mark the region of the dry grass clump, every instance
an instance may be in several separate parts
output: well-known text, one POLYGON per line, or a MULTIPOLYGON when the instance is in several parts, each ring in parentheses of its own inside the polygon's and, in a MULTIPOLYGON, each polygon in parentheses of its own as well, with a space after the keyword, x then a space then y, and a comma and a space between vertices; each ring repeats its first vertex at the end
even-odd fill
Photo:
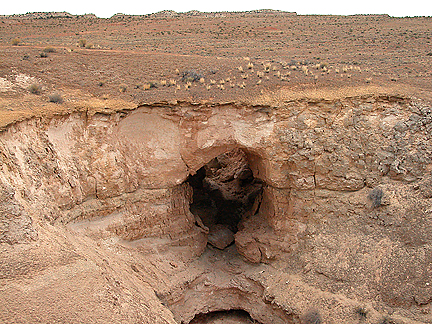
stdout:
POLYGON ((86 39, 80 39, 78 42, 78 46, 83 48, 86 47, 87 42, 86 39))
MULTIPOLYGON (((142 87, 143 90, 148 90, 153 88, 157 88, 157 86, 156 82, 147 82, 143 84, 142 87)), ((175 84, 174 82, 173 86, 175 84)), ((174 79, 173 81, 175 81, 174 79)))
POLYGON ((22 41, 18 38, 14 38, 13 40, 12 38, 11 45, 16 46, 20 45, 20 44, 22 41))

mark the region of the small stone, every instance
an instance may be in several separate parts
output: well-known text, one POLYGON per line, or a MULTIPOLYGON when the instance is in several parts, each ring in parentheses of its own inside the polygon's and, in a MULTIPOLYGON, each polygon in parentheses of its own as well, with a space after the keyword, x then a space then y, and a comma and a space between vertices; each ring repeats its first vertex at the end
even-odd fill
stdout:
POLYGON ((218 224, 216 225, 211 227, 209 232, 208 239, 208 243, 215 247, 219 249, 224 249, 230 245, 234 242, 234 234, 227 226, 227 225, 222 224, 218 224))

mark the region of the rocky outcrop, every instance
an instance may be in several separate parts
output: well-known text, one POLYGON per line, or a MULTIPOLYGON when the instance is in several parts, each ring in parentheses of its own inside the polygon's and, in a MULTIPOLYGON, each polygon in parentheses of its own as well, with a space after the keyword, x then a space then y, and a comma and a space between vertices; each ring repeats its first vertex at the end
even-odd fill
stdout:
POLYGON ((150 238, 157 238, 151 245, 152 249, 162 250, 177 247, 188 248, 184 260, 191 260, 201 255, 207 243, 208 230, 190 210, 194 192, 187 179, 216 157, 236 149, 243 152, 254 178, 259 180, 263 187, 252 213, 244 213, 234 238, 237 250, 245 260, 255 263, 290 262, 289 271, 299 271, 308 283, 334 293, 345 291, 351 298, 372 300, 379 305, 415 309, 413 317, 423 321, 429 314, 422 312, 432 301, 429 279, 431 258, 430 191, 432 112, 428 105, 412 100, 394 97, 360 97, 331 101, 293 101, 280 107, 250 106, 231 104, 210 105, 185 103, 144 105, 132 111, 90 115, 79 113, 45 119, 32 119, 12 125, 0 134, 2 169, 0 180, 0 243, 14 244, 34 241, 41 226, 67 227, 93 239, 114 239, 146 249, 150 238))

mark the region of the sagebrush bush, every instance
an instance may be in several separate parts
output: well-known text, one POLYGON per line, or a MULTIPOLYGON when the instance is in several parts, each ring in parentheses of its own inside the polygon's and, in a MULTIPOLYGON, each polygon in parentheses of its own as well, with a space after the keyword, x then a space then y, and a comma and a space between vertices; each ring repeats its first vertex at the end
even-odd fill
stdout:
POLYGON ((38 84, 34 83, 30 85, 28 89, 30 93, 35 94, 40 94, 41 90, 41 86, 38 84))
POLYGON ((49 96, 49 102, 56 103, 61 103, 63 102, 63 98, 62 98, 61 94, 57 93, 54 93, 49 96))
POLYGON ((369 193, 368 198, 372 203, 372 207, 375 208, 381 206, 381 201, 383 196, 383 192, 381 188, 377 187, 376 187, 369 193))
POLYGON ((378 324, 395 324, 395 322, 389 318, 387 317, 385 317, 381 320, 380 320, 378 324))
POLYGON ((127 85, 125 84, 120 84, 119 87, 119 91, 122 92, 122 93, 127 91, 127 85))
POLYGON ((197 82, 202 78, 204 78, 204 76, 200 74, 195 71, 184 71, 181 75, 181 79, 182 81, 187 83, 188 82, 197 82))
POLYGON ((48 53, 52 53, 56 52, 55 48, 54 48, 50 46, 46 47, 43 49, 43 52, 48 53))
POLYGON ((321 324, 322 322, 321 316, 317 310, 313 310, 309 311, 305 314, 302 316, 301 323, 304 324, 321 324))
POLYGON ((356 308, 355 312, 359 315, 361 319, 366 319, 367 317, 368 311, 363 307, 359 307, 357 308, 356 308))

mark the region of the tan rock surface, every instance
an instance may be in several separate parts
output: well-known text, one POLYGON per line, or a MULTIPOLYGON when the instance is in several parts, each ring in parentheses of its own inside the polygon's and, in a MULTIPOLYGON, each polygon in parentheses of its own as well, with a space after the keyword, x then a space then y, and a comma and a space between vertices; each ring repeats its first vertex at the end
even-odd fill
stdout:
MULTIPOLYGON (((280 309, 273 316, 294 322, 311 307, 319 308, 322 315, 344 322, 355 322, 355 307, 366 304, 372 317, 379 319, 391 310, 391 315, 427 322, 431 292, 428 288, 431 262, 428 185, 430 165, 429 134, 430 122, 428 106, 416 101, 372 97, 367 99, 355 98, 317 104, 303 102, 298 106, 275 108, 264 111, 256 107, 223 105, 195 107, 185 104, 156 108, 146 105, 128 113, 96 114, 90 117, 74 114, 48 119, 32 119, 11 126, 1 134, 3 170, 1 175, 2 197, 3 294, 8 301, 3 307, 20 307, 10 298, 19 294, 18 303, 30 304, 40 293, 38 281, 48 286, 35 310, 13 315, 9 309, 1 312, 10 319, 34 321, 39 317, 45 321, 59 320, 66 302, 59 302, 51 314, 43 312, 54 296, 66 296, 91 303, 99 303, 106 280, 111 276, 122 279, 113 279, 113 309, 120 307, 113 320, 148 321, 150 317, 165 314, 189 321, 200 312, 242 308, 261 323, 270 323, 255 306, 261 302, 250 294, 267 299, 267 293, 253 292, 246 286, 238 294, 235 281, 229 281, 224 264, 201 257, 207 242, 207 232, 189 209, 192 199, 192 188, 186 181, 188 176, 222 153, 237 147, 244 151, 254 176, 265 183, 264 190, 253 215, 244 216, 235 235, 236 251, 248 261, 268 264, 274 276, 296 278, 296 286, 280 292, 280 285, 267 276, 264 290, 272 291, 270 300, 280 309), (333 293, 345 295, 344 309, 329 316, 322 301, 299 295, 296 302, 289 299, 290 289, 317 289, 330 299, 333 293), (216 293, 214 301, 202 301, 202 309, 181 310, 174 305, 186 305, 199 297, 192 294, 189 282, 193 282, 200 294, 216 293), (166 306, 144 308, 139 300, 147 300, 153 288, 166 306), (378 186, 383 193, 379 203, 371 201, 371 190, 378 186), (78 290, 91 280, 93 293, 78 290), (138 306, 142 313, 141 317, 131 317, 138 306), (204 291, 197 280, 205 277, 204 291), (141 281, 148 290, 136 290, 141 281), (245 304, 238 300, 240 295, 249 301, 245 304), (141 268, 155 257, 149 267, 141 268)), ((257 280, 258 268, 241 261, 235 251, 222 253, 220 257, 241 264, 240 277, 247 273, 257 280)), ((96 322, 110 315, 103 315, 98 306, 93 314, 96 322)))
POLYGON ((0 323, 191 323, 199 319, 231 321, 235 310, 244 310, 242 317, 264 324, 312 322, 333 323, 432 323, 431 162, 432 107, 429 101, 431 61, 427 52, 430 18, 397 19, 386 16, 332 17, 308 17, 267 11, 205 16, 197 13, 141 17, 117 16, 104 21, 91 16, 62 18, 0 17, 0 296, 0 323), (235 245, 216 249, 207 244, 214 225, 226 227, 234 233, 235 245), (76 43, 84 27, 93 48, 77 48, 76 43), (39 56, 49 39, 57 49, 46 58, 39 56), (24 38, 20 47, 4 43, 12 34, 24 38), (63 103, 47 102, 54 90, 62 93, 63 103), (29 86, 36 82, 41 86, 39 94, 30 93, 29 86), (204 82, 186 79, 202 72, 204 82), (115 45, 106 35, 118 35, 115 45))

